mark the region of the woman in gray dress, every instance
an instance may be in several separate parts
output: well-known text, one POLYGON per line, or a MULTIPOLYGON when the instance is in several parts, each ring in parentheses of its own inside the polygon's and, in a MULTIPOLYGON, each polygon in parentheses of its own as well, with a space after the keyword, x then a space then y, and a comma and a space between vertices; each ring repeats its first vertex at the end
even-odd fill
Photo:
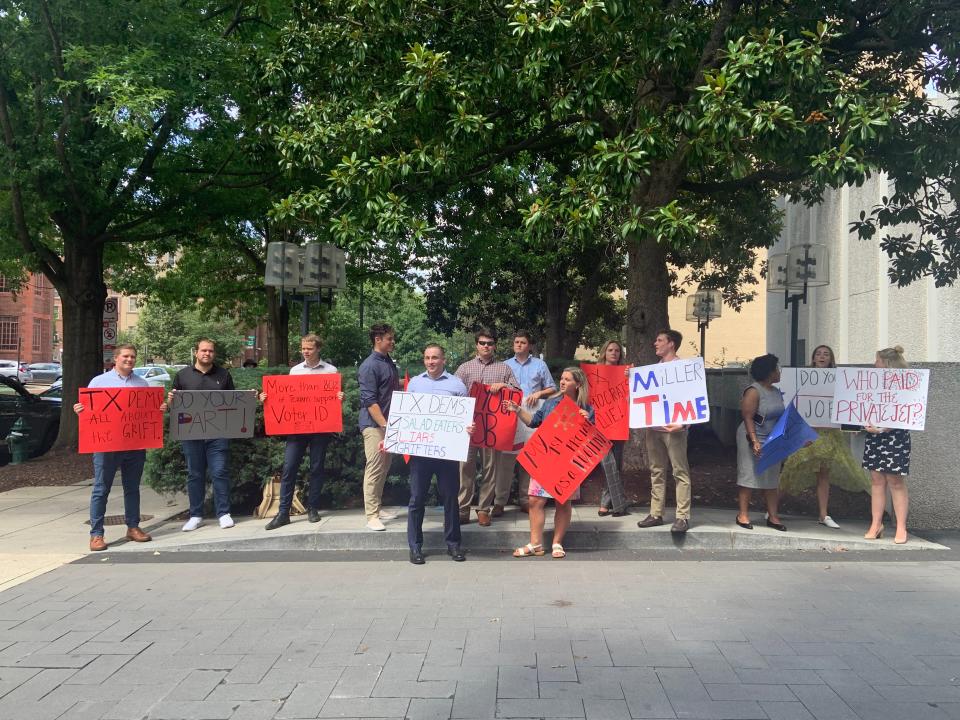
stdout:
POLYGON ((762 473, 756 473, 756 460, 760 456, 762 445, 785 410, 781 391, 773 385, 780 380, 779 359, 771 353, 754 359, 749 370, 754 382, 743 391, 740 404, 743 421, 737 431, 738 500, 739 512, 736 521, 737 525, 746 529, 753 529, 749 515, 749 505, 754 488, 764 490, 768 513, 767 526, 780 531, 786 531, 786 526, 781 523, 778 511, 780 465, 775 465, 762 473))

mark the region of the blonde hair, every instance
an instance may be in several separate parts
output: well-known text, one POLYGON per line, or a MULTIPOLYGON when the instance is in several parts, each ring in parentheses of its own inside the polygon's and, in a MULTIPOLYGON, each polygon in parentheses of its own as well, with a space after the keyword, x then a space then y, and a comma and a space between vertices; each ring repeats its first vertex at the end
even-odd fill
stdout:
MULTIPOLYGON (((574 380, 578 384, 578 388, 576 402, 579 407, 583 409, 587 408, 589 404, 589 388, 586 376, 581 368, 573 366, 564 369, 561 373, 570 373, 574 380)), ((557 397, 563 393, 559 390, 552 397, 557 397)))
POLYGON ((618 365, 622 365, 626 364, 624 348, 622 344, 617 340, 609 340, 601 348, 597 362, 597 364, 607 365, 606 356, 607 349, 612 345, 615 345, 619 348, 620 354, 618 365))
POLYGON ((876 354, 877 358, 883 362, 885 368, 906 368, 908 365, 903 355, 904 351, 902 346, 897 345, 893 347, 878 350, 876 354))

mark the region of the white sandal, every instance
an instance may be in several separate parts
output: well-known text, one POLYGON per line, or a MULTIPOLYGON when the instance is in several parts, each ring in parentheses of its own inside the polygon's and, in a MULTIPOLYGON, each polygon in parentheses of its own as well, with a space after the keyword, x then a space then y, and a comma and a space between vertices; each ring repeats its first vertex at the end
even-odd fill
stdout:
POLYGON ((552 546, 552 557, 556 559, 561 559, 565 557, 566 553, 562 545, 558 543, 554 543, 552 546))
POLYGON ((517 548, 513 551, 513 557, 521 558, 535 556, 543 556, 545 552, 541 544, 534 545, 529 543, 527 545, 517 548))

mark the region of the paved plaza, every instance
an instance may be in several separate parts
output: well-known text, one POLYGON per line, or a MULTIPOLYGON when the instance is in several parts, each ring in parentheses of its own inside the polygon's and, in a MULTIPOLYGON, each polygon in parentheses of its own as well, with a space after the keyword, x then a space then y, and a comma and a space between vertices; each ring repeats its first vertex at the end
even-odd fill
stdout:
POLYGON ((793 552, 780 557, 717 561, 686 552, 677 560, 611 560, 602 552, 584 554, 589 559, 511 559, 480 551, 458 564, 435 552, 424 567, 413 567, 396 551, 386 560, 362 552, 332 554, 303 552, 269 555, 259 553, 101 554, 59 568, 0 593, 0 718, 21 720, 339 718, 712 718, 790 720, 960 720, 960 560, 954 552, 924 562, 903 554, 873 560, 838 554, 793 552))

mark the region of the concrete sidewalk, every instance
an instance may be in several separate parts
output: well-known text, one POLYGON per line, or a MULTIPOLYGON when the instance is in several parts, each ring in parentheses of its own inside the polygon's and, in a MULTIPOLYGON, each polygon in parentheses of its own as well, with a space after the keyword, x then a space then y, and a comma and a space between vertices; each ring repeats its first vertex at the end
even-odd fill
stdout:
MULTIPOLYGON (((86 481, 77 485, 25 487, 0 494, 0 591, 79 558, 88 553, 89 525, 89 506, 92 481, 86 481)), ((141 490, 141 516, 154 516, 140 525, 149 532, 165 521, 187 509, 186 496, 180 495, 168 500, 142 485, 141 490)), ((123 514, 123 493, 118 480, 110 496, 107 509, 107 516, 123 514)), ((106 526, 106 538, 108 542, 121 538, 126 530, 122 523, 118 526, 106 526)))
MULTIPOLYGON (((762 512, 754 514, 754 530, 743 530, 734 524, 735 509, 695 509, 691 530, 685 536, 675 537, 669 532, 671 519, 662 527, 640 530, 635 524, 646 515, 641 511, 625 517, 597 517, 597 506, 574 506, 572 523, 564 544, 573 556, 578 550, 630 549, 643 550, 686 549, 764 551, 794 550, 801 551, 892 550, 910 553, 926 550, 944 550, 944 546, 912 536, 906 545, 894 545, 891 527, 880 541, 864 540, 865 523, 855 521, 842 522, 839 531, 820 526, 814 519, 783 516, 788 532, 780 532, 764 526, 762 512)), ((207 519, 199 529, 188 533, 181 532, 181 522, 167 522, 153 531, 154 542, 147 544, 119 542, 110 549, 120 553, 196 551, 360 550, 406 550, 406 507, 387 508, 397 514, 397 519, 386 522, 386 532, 367 531, 362 510, 323 511, 320 523, 309 524, 304 516, 293 517, 290 525, 269 532, 265 530, 266 520, 235 517, 236 526, 226 530, 220 528, 215 519, 207 519)), ((472 549, 509 550, 529 542, 529 519, 515 507, 508 507, 504 516, 495 519, 491 527, 479 527, 474 521, 462 528, 464 547, 472 549)), ((428 508, 424 524, 425 549, 444 548, 441 508, 428 508)), ((552 510, 548 509, 547 529, 552 529, 552 510)))

